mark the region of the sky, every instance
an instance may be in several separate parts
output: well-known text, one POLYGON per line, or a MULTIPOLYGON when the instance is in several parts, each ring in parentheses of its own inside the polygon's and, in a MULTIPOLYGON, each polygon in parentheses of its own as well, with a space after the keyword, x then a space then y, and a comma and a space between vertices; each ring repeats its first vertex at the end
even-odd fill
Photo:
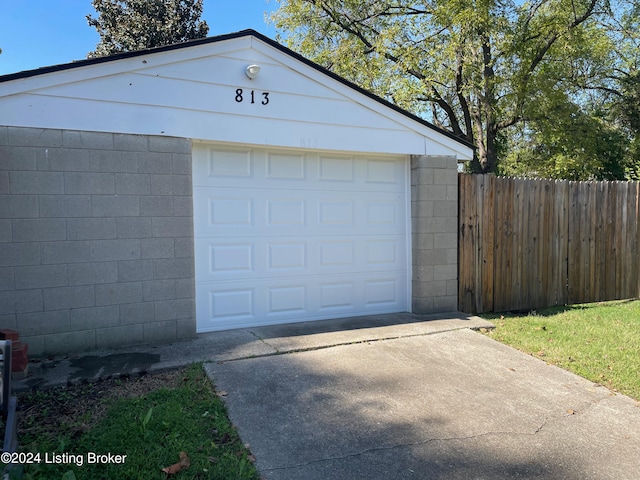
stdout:
MULTIPOLYGON (((0 75, 65 63, 86 58, 87 53, 93 50, 100 40, 96 30, 87 24, 86 15, 97 16, 91 5, 91 0, 0 0, 0 75)), ((275 0, 204 0, 203 18, 210 27, 209 36, 225 34, 250 28, 274 39, 276 31, 274 25, 266 25, 265 14, 276 10, 278 6, 275 0)))

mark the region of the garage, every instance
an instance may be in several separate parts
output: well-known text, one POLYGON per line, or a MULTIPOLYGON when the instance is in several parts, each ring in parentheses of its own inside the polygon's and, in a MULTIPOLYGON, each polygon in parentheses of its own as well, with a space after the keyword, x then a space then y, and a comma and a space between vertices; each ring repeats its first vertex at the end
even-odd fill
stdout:
POLYGON ((52 66, 0 76, 0 327, 16 330, 35 356, 144 344, 171 342, 225 329, 406 311, 418 314, 455 311, 457 306, 457 164, 472 159, 472 145, 368 92, 255 31, 247 30, 179 44, 52 66))
POLYGON ((290 150, 221 147, 199 144, 193 149, 196 315, 198 332, 285 322, 403 311, 409 310, 409 299, 407 163, 404 157, 350 155, 290 150))

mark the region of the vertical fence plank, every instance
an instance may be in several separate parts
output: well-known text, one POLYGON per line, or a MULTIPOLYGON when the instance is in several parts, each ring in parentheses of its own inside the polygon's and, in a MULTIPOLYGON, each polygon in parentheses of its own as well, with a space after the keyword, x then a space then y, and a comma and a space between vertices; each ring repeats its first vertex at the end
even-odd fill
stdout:
POLYGON ((494 259, 495 211, 495 176, 488 174, 485 178, 482 199, 484 207, 483 212, 483 216, 480 220, 485 226, 481 241, 485 247, 483 250, 483 271, 481 277, 482 289, 481 293, 482 301, 482 312, 491 312, 494 308, 494 259))
POLYGON ((475 313, 536 308, 546 306, 640 297, 640 182, 580 182, 535 180, 473 175, 459 175, 459 307, 462 311, 475 313))

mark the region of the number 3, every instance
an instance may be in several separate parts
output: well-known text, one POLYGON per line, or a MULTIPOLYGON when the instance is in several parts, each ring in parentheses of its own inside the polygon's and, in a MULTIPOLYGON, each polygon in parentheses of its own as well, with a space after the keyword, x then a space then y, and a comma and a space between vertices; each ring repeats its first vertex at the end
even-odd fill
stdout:
POLYGON ((263 99, 261 103, 263 105, 267 105, 269 102, 269 96, 268 98, 269 93, 267 92, 263 92, 262 94, 264 98, 263 99))

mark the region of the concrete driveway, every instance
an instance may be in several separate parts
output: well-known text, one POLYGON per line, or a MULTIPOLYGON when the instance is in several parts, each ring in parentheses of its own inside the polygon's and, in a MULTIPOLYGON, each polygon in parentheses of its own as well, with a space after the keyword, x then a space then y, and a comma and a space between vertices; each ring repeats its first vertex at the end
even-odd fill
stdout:
POLYGON ((278 479, 537 479, 640 479, 640 403, 503 345, 465 327, 483 327, 483 320, 468 318, 423 322, 417 317, 408 316, 399 322, 357 320, 350 329, 347 320, 254 329, 228 335, 229 342, 205 368, 218 389, 223 390, 231 419, 254 454, 263 480, 278 479), (251 334, 255 358, 240 358, 238 351, 247 348, 246 338, 234 348, 232 339, 251 334))

